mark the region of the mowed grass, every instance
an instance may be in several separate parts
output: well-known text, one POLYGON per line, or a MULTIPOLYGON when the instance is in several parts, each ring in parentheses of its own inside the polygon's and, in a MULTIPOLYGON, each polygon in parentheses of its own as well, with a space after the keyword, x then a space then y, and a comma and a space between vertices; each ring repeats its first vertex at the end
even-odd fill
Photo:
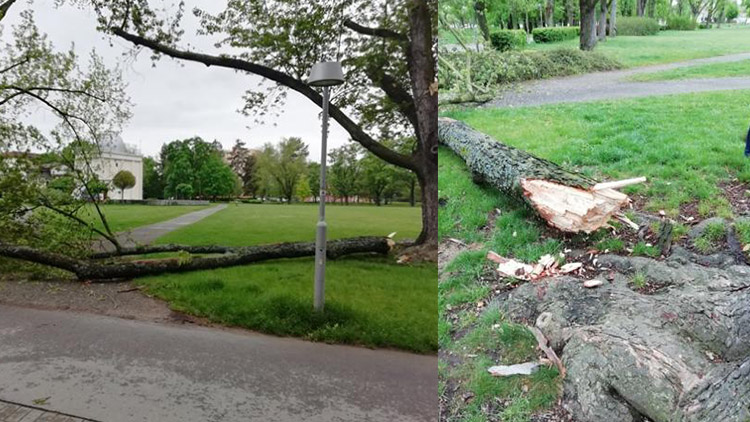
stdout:
POLYGON ((750 119, 750 91, 724 91, 718 92, 641 98, 606 102, 555 105, 512 109, 468 109, 449 112, 444 114, 463 121, 478 130, 514 146, 567 167, 601 179, 614 180, 646 175, 648 183, 627 187, 623 192, 643 195, 647 200, 646 209, 650 211, 665 210, 671 217, 676 217, 682 204, 698 201, 701 216, 730 216, 731 210, 718 184, 735 176, 744 182, 750 181, 750 161, 743 156, 744 141, 750 119))
MULTIPOLYGON (((115 232, 123 231, 171 219, 187 213, 207 208, 210 206, 164 206, 105 204, 100 206, 106 218, 111 229, 115 232)), ((102 229, 103 225, 93 205, 88 205, 79 212, 79 216, 88 221, 93 222, 97 228, 102 229)))
POLYGON ((638 81, 651 81, 668 80, 727 77, 746 77, 750 76, 750 60, 743 60, 734 62, 705 64, 705 65, 693 66, 650 73, 637 74, 630 77, 629 80, 638 81))
MULTIPOLYGON (((316 341, 402 349, 422 353, 431 353, 437 350, 436 264, 399 265, 390 257, 359 255, 328 261, 326 269, 326 311, 321 315, 312 310, 314 262, 312 258, 279 260, 238 267, 139 279, 151 293, 169 302, 172 308, 228 325, 242 327, 276 335, 300 337, 316 341)), ((317 209, 307 205, 243 205, 230 207, 195 224, 172 233, 159 241, 197 244, 246 245, 313 240, 317 209)), ((407 237, 416 237, 420 227, 420 208, 333 206, 328 208, 327 217, 331 238, 367 235, 385 235, 397 230, 407 237)))
MULTIPOLYGON (((735 26, 706 30, 684 31, 660 31, 658 35, 650 36, 618 36, 613 39, 598 43, 595 49, 617 60, 627 67, 633 67, 666 63, 745 52, 750 52, 750 26, 735 26)), ((528 48, 539 49, 545 49, 563 47, 578 48, 579 40, 575 39, 558 43, 544 44, 533 44, 528 48)))
MULTIPOLYGON (((634 67, 666 63, 745 52, 750 52, 750 26, 734 26, 706 30, 684 31, 660 31, 658 35, 650 36, 618 36, 597 44, 595 50, 601 52, 618 61, 627 67, 634 67)), ((579 48, 579 39, 573 39, 557 43, 541 44, 531 44, 526 48, 533 49, 579 48)), ((456 43, 455 37, 447 31, 440 30, 440 43, 456 43)), ((461 32, 466 35, 463 42, 473 42, 478 32, 467 29, 461 32)))
MULTIPOLYGON (((315 239, 315 230, 318 217, 318 206, 311 204, 230 204, 226 209, 210 216, 196 224, 184 229, 172 232, 159 239, 159 243, 218 244, 237 246, 294 241, 310 241, 315 239)), ((371 235, 376 236, 386 236, 396 231, 395 240, 414 239, 419 235, 421 227, 421 211, 420 207, 386 206, 381 207, 345 205, 330 205, 325 208, 328 227, 328 237, 332 239, 337 238, 371 235)))

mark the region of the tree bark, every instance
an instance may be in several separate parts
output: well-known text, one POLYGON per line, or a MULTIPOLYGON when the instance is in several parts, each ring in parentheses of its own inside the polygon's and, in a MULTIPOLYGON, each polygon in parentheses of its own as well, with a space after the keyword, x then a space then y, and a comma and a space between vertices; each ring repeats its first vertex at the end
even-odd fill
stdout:
POLYGON ((597 0, 579 0, 580 8, 580 49, 584 51, 589 51, 593 50, 597 43, 596 24, 596 10, 597 0))
POLYGON ((712 268, 692 263, 689 252, 681 250, 664 262, 645 258, 604 255, 598 257, 599 264, 612 270, 612 280, 595 289, 584 289, 581 280, 567 276, 543 280, 521 286, 494 304, 512 319, 526 323, 534 321, 563 361, 567 374, 564 380, 563 406, 581 422, 617 421, 632 422, 647 420, 654 422, 744 422, 750 417, 750 306, 750 267, 731 265, 721 268, 712 268), (645 276, 650 289, 637 289, 631 281, 635 273, 645 276))
MULTIPOLYGON (((0 256, 22 260, 61 269, 73 273, 80 280, 102 281, 134 278, 167 273, 177 273, 245 265, 273 259, 306 257, 315 255, 315 242, 298 242, 234 248, 217 246, 181 247, 174 245, 130 249, 125 252, 126 255, 147 252, 151 253, 182 250, 206 253, 223 253, 217 257, 172 258, 155 260, 106 262, 95 259, 79 259, 24 246, 0 244, 0 256)), ((327 257, 334 259, 341 256, 358 253, 376 253, 387 254, 394 244, 391 239, 380 237, 358 237, 336 240, 327 242, 327 257)), ((107 254, 93 255, 99 259, 111 256, 107 254)))
POLYGON ((471 128, 462 122, 446 118, 439 118, 439 140, 463 159, 473 174, 476 181, 485 183, 523 200, 535 210, 539 216, 551 226, 566 232, 592 232, 605 225, 613 214, 629 202, 627 196, 612 189, 597 189, 595 181, 580 174, 568 171, 553 163, 504 144, 471 128))
POLYGON ((546 2, 545 13, 545 25, 546 27, 550 27, 554 26, 554 0, 547 0, 546 2))
POLYGON ((643 17, 644 15, 645 8, 646 4, 646 0, 636 0, 636 13, 638 17, 643 17))
POLYGON ((486 6, 484 0, 476 0, 474 4, 475 17, 483 37, 486 42, 490 42, 489 30, 486 17, 486 6))
POLYGON ((600 11, 598 33, 598 37, 599 41, 606 41, 607 15, 607 0, 600 0, 600 11))
POLYGON ((616 37, 617 30, 616 23, 617 4, 617 0, 612 0, 610 11, 609 36, 613 38, 616 37))

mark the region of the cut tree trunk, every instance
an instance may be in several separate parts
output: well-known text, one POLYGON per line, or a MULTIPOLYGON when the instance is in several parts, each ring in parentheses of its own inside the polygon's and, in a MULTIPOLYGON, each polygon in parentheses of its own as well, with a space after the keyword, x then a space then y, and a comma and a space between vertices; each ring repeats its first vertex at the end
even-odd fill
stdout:
POLYGON ((613 280, 595 289, 584 288, 582 280, 565 276, 522 285, 492 304, 489 309, 500 309, 512 319, 525 324, 536 324, 561 358, 567 373, 563 382, 563 405, 580 422, 639 422, 645 420, 656 422, 742 422, 750 420, 750 281, 750 267, 735 265, 719 268, 707 267, 690 262, 695 258, 685 250, 676 250, 667 261, 658 261, 642 257, 599 256, 599 264, 611 268, 613 280), (636 290, 631 280, 635 274, 645 275, 648 289, 636 290))
POLYGON ((613 214, 628 203, 628 197, 620 192, 608 188, 599 189, 595 181, 580 174, 568 171, 553 163, 504 144, 471 128, 463 122, 441 117, 438 122, 439 142, 447 146, 462 158, 472 172, 476 181, 485 183, 522 199, 527 203, 551 226, 566 232, 592 232, 605 225, 613 214))
MULTIPOLYGON (((123 251, 125 255, 185 250, 196 253, 223 253, 219 256, 207 257, 173 258, 152 260, 108 262, 97 260, 111 256, 106 254, 94 255, 93 259, 79 259, 60 254, 23 246, 0 244, 0 257, 13 258, 65 270, 74 273, 79 280, 88 280, 101 281, 125 279, 168 273, 176 273, 236 266, 276 259, 315 256, 315 242, 298 242, 244 247, 200 246, 192 247, 188 246, 170 245, 129 249, 123 251)), ((327 242, 327 257, 332 259, 345 255, 360 253, 374 253, 387 254, 395 244, 391 239, 382 237, 358 237, 336 240, 327 242)))

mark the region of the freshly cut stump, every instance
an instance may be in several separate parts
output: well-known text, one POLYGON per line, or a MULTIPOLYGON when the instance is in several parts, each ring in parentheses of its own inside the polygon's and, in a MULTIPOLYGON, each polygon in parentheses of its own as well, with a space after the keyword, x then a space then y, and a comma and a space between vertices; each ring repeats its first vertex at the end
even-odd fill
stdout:
POLYGON ((511 318, 520 322, 535 324, 550 341, 550 345, 560 354, 567 373, 564 379, 563 405, 581 422, 639 422, 645 419, 655 422, 745 422, 750 420, 750 266, 732 265, 722 268, 705 267, 685 260, 687 252, 681 250, 666 261, 605 255, 598 260, 615 271, 614 280, 594 289, 585 289, 582 280, 566 276, 523 285, 489 307, 497 306, 511 318), (635 273, 645 274, 650 294, 634 290, 630 280, 635 273))
POLYGON ((493 138, 475 130, 462 122, 447 118, 440 118, 438 125, 439 142, 449 148, 462 158, 472 172, 476 181, 483 182, 524 200, 551 226, 566 232, 592 232, 605 225, 612 216, 628 203, 627 196, 611 188, 602 187, 594 180, 578 173, 570 172, 551 162, 534 156, 523 151, 504 144, 493 138))

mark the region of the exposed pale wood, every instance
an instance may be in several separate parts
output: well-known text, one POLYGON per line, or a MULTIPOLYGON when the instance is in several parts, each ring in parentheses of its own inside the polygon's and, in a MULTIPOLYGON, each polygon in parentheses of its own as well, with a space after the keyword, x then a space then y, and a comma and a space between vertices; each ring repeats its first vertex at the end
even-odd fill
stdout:
POLYGON ((628 197, 620 192, 610 189, 606 189, 597 191, 582 189, 544 180, 522 180, 521 185, 527 200, 538 213, 552 226, 560 230, 568 232, 582 232, 590 233, 605 225, 615 212, 628 203, 628 197))
POLYGON ((613 216, 633 229, 637 231, 638 231, 640 227, 635 223, 624 215, 625 214, 618 213, 613 216))
POLYGON ((636 177, 638 178, 633 178, 616 181, 598 183, 593 186, 592 190, 596 191, 606 189, 615 189, 635 184, 646 182, 646 177, 636 177))
POLYGON ((538 347, 544 352, 548 359, 554 363, 558 370, 562 378, 565 378, 566 370, 561 361, 554 350, 550 347, 547 339, 541 331, 540 329, 534 326, 535 327, 529 327, 532 332, 535 336, 538 343, 538 347))

